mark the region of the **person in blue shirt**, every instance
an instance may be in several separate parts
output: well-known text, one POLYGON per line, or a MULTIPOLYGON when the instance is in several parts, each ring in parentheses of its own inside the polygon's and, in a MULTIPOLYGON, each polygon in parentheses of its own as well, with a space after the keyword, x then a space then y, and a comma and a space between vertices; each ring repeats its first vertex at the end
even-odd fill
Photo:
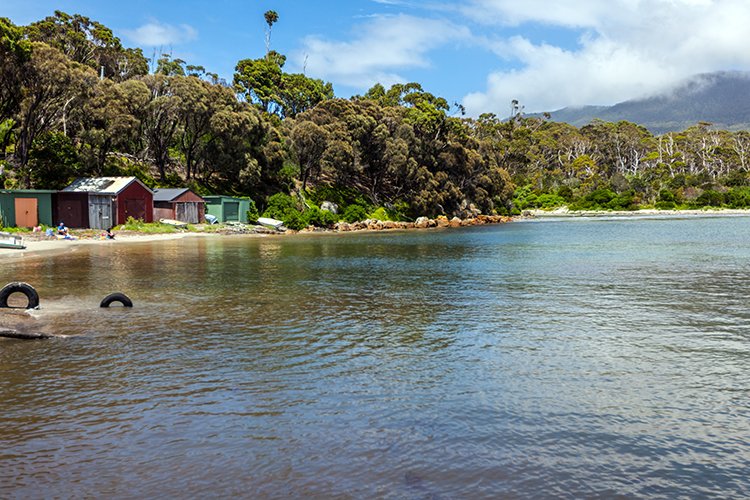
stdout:
POLYGON ((58 235, 68 236, 68 229, 65 225, 61 220, 57 228, 57 231, 58 235))

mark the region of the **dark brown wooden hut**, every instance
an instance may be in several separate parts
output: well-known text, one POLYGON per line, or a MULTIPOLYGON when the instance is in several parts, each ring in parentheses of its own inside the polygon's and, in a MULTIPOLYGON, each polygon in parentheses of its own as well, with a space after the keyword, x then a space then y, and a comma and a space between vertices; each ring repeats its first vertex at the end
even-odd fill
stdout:
POLYGON ((160 189, 154 189, 154 220, 169 219, 193 224, 203 222, 205 218, 205 200, 188 188, 170 189, 160 189))

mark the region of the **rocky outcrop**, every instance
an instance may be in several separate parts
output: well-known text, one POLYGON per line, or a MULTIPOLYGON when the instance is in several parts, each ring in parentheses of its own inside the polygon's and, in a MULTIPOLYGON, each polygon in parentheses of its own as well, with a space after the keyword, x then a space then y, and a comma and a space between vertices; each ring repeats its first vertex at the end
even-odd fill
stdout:
POLYGON ((347 232, 367 230, 374 231, 378 231, 400 229, 419 229, 459 227, 505 223, 513 221, 512 217, 499 216, 476 215, 478 216, 462 219, 455 217, 449 220, 446 216, 439 216, 435 219, 431 219, 426 217, 420 217, 414 222, 405 222, 383 221, 372 219, 354 223, 340 222, 333 227, 333 230, 339 232, 347 232))

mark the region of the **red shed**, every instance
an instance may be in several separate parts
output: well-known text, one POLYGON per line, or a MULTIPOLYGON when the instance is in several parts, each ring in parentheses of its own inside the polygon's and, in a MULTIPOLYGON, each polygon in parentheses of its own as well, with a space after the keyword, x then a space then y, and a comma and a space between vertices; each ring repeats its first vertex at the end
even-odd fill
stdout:
POLYGON ((154 189, 154 220, 165 219, 171 219, 193 224, 203 222, 205 214, 205 200, 188 188, 170 189, 160 189, 154 189))
POLYGON ((62 221, 67 227, 76 228, 89 228, 88 193, 72 192, 66 192, 60 191, 53 196, 53 223, 56 224, 62 221))
POLYGON ((96 178, 80 178, 64 189, 58 195, 58 213, 61 220, 65 221, 63 208, 61 200, 66 200, 73 193, 86 193, 88 197, 88 227, 98 229, 104 229, 125 223, 129 217, 147 222, 153 222, 153 192, 148 187, 135 177, 98 177, 96 178))

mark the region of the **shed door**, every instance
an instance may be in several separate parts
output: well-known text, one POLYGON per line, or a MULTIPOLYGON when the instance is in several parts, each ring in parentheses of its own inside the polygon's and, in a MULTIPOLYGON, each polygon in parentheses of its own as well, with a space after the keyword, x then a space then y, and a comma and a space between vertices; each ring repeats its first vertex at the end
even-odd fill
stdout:
POLYGON ((15 225, 18 227, 26 227, 30 228, 38 226, 38 200, 35 198, 15 198, 15 225))
POLYGON ((175 206, 176 219, 183 222, 191 223, 195 224, 199 223, 199 211, 198 202, 186 202, 182 203, 176 203, 175 206))
POLYGON ((105 229, 113 226, 112 211, 112 204, 111 197, 100 195, 89 195, 89 224, 92 229, 105 229))
MULTIPOLYGON (((146 221, 146 201, 143 199, 124 199, 125 208, 125 212, 124 214, 126 219, 132 217, 137 220, 146 221)), ((123 223, 126 221, 122 221, 123 223)))
POLYGON ((239 221, 239 202, 228 202, 224 204, 224 215, 225 221, 239 221))

